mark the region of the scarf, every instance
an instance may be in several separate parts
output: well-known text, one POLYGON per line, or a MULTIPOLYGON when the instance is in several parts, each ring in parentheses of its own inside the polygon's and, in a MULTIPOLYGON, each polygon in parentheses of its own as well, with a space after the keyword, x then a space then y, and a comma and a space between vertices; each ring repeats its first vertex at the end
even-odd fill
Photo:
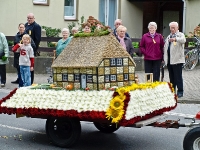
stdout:
POLYGON ((125 48, 123 49, 126 49, 126 45, 124 41, 124 37, 122 38, 121 39, 118 35, 118 39, 120 40, 120 44, 125 48))

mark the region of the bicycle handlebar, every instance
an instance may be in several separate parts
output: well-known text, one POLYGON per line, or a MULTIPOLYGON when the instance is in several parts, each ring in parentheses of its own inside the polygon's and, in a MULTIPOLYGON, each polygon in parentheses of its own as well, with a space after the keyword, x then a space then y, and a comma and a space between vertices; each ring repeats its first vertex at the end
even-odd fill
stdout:
POLYGON ((200 44, 200 41, 195 34, 194 37, 200 44))

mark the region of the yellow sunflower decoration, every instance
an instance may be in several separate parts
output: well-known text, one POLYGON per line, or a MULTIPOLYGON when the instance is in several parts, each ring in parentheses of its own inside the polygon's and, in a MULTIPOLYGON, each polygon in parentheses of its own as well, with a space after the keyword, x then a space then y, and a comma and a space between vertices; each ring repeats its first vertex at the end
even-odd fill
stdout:
MULTIPOLYGON (((126 98, 126 97, 125 93, 136 90, 144 90, 148 88, 154 88, 161 84, 167 84, 167 82, 155 82, 151 83, 145 83, 137 84, 133 84, 129 86, 121 87, 117 89, 116 88, 116 92, 120 95, 115 96, 110 102, 110 107, 107 109, 106 114, 106 118, 108 118, 108 120, 113 120, 110 122, 115 123, 117 123, 122 119, 125 112, 124 107, 124 101, 126 98)), ((172 92, 174 92, 174 90, 172 86, 172 84, 170 84, 171 88, 172 88, 172 92)))

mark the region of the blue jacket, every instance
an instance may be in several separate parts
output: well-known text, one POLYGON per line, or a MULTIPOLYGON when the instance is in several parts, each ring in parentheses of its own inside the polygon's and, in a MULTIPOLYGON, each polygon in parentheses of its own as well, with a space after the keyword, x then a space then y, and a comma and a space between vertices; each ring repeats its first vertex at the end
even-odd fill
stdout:
POLYGON ((70 42, 72 38, 70 37, 68 37, 64 42, 63 39, 60 39, 57 44, 56 49, 56 57, 58 57, 58 56, 65 48, 70 42))

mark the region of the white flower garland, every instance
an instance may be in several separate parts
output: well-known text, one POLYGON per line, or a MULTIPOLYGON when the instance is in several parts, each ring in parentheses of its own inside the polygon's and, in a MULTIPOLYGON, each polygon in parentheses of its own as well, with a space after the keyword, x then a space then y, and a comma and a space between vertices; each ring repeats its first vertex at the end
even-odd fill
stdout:
POLYGON ((172 93, 167 83, 165 84, 161 84, 157 86, 154 88, 150 88, 143 90, 138 90, 130 91, 130 96, 131 94, 130 100, 128 104, 127 110, 125 115, 125 119, 128 120, 129 120, 137 116, 145 116, 145 115, 153 112, 153 111, 161 109, 167 107, 171 107, 176 105, 176 102, 174 98, 174 93, 172 93))
MULTIPOLYGON (((106 112, 110 105, 110 101, 112 100, 113 91, 106 90, 96 91, 91 91, 75 90, 77 91, 57 90, 33 89, 25 88, 19 88, 13 96, 9 99, 2 103, 1 107, 14 108, 30 108, 49 109, 64 110, 62 111, 71 110, 77 110, 80 114, 80 112, 91 111, 101 111, 106 112)), ((130 91, 130 95, 131 95, 125 115, 125 120, 129 120, 137 116, 144 116, 152 112, 163 108, 175 106, 176 102, 174 98, 174 93, 172 93, 167 83, 165 84, 161 84, 153 88, 149 88, 141 90, 137 89, 133 91, 130 91)))

